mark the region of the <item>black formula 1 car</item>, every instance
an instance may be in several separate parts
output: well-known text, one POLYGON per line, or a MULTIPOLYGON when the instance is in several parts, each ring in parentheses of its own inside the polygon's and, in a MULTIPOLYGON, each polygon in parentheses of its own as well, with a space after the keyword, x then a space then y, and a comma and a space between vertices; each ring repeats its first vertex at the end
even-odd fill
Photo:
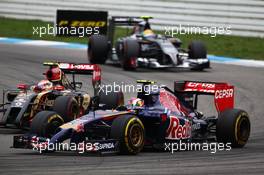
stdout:
POLYGON ((130 17, 114 16, 110 21, 108 37, 101 35, 94 35, 89 38, 88 47, 88 58, 91 63, 98 64, 104 64, 107 59, 114 63, 120 64, 126 70, 134 70, 138 67, 161 68, 167 68, 171 67, 182 68, 186 68, 194 70, 202 70, 210 67, 210 63, 207 57, 207 51, 205 45, 200 41, 192 41, 187 49, 180 48, 182 43, 180 39, 154 33, 151 29, 149 22, 150 17, 145 16, 140 18, 138 17, 130 17), (130 36, 119 38, 113 45, 115 26, 134 26, 133 30, 130 36), (115 45, 115 47, 111 46, 115 45))
MULTIPOLYGON (((138 93, 137 98, 131 99, 127 105, 118 107, 116 110, 100 110, 94 111, 77 119, 60 126, 57 132, 53 137, 49 139, 41 137, 32 132, 21 136, 14 136, 13 148, 32 148, 36 150, 49 151, 55 151, 62 147, 58 146, 54 146, 62 143, 66 140, 70 139, 70 143, 80 150, 91 152, 95 151, 104 152, 118 152, 124 154, 137 154, 145 147, 151 147, 162 148, 165 143, 178 142, 195 143, 220 142, 230 147, 242 147, 246 144, 250 134, 250 122, 248 114, 244 110, 234 109, 234 87, 226 83, 205 82, 183 81, 176 81, 174 91, 166 87, 161 87, 157 90, 151 90, 151 93, 146 93, 146 89, 152 88, 148 85, 154 82, 148 81, 139 81, 145 90, 138 93), (216 108, 218 112, 218 116, 206 116, 197 111, 198 95, 213 95, 216 108)), ((55 112, 43 111, 43 115, 50 116, 58 115, 55 112)))
POLYGON ((3 97, 4 101, 6 96, 8 102, 3 101, 1 112, 0 124, 9 127, 27 129, 31 128, 31 130, 43 136, 49 136, 54 132, 55 128, 66 122, 73 120, 83 115, 93 108, 96 109, 102 101, 106 102, 105 106, 109 109, 114 108, 123 103, 123 98, 121 93, 111 93, 111 96, 107 96, 99 92, 101 81, 101 70, 98 65, 90 64, 61 63, 53 62, 45 62, 44 65, 49 67, 46 73, 46 79, 32 85, 20 84, 18 85, 16 90, 4 90, 3 97), (82 84, 81 82, 76 82, 76 75, 80 75, 78 74, 92 75, 92 82, 94 90, 94 96, 90 96, 87 91, 81 90, 82 84), (44 110, 55 111, 60 114, 52 118, 43 116, 40 112, 44 110), (69 80, 66 74, 72 74, 72 81, 69 80), (53 122, 54 126, 49 124, 53 122))

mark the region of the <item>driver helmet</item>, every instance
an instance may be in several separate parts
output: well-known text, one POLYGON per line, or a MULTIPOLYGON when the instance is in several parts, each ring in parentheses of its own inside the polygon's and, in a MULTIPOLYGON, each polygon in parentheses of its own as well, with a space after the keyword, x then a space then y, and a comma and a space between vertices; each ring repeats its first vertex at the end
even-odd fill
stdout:
POLYGON ((57 82, 62 80, 63 73, 59 67, 54 67, 50 68, 46 73, 46 76, 47 80, 51 81, 52 82, 57 82))
POLYGON ((40 91, 52 90, 53 86, 53 83, 48 80, 41 80, 37 85, 37 89, 42 90, 40 91))
POLYGON ((128 103, 130 105, 133 107, 142 107, 144 104, 144 100, 143 100, 139 98, 131 98, 128 103))
POLYGON ((156 35, 154 33, 151 29, 148 29, 143 32, 143 36, 146 38, 155 38, 156 35))

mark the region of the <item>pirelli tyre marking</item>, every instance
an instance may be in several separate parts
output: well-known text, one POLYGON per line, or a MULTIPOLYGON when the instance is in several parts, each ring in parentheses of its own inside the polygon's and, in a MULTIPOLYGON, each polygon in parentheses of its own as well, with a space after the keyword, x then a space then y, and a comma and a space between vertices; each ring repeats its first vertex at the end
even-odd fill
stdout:
POLYGON ((245 113, 241 113, 239 117, 237 119, 235 123, 235 138, 238 143, 242 145, 246 144, 248 136, 248 133, 247 133, 244 135, 242 134, 240 130, 241 126, 244 123, 242 122, 247 122, 247 113, 243 112, 245 113))
POLYGON ((63 120, 63 124, 64 122, 63 118, 56 114, 52 115, 49 119, 48 117, 48 123, 51 123, 51 121, 57 118, 59 118, 62 122, 63 120))
POLYGON ((125 131, 125 143, 130 153, 131 151, 131 153, 135 152, 135 148, 143 147, 141 146, 144 145, 144 134, 141 130, 142 127, 144 131, 144 126, 142 122, 137 118, 134 117, 130 119, 126 126, 125 131))

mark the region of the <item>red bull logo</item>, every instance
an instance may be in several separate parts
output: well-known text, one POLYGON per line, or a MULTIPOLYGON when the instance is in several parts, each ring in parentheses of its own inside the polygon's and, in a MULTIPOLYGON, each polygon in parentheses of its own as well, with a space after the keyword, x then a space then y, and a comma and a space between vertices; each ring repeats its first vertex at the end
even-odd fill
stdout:
POLYGON ((184 125, 181 125, 180 122, 179 118, 178 118, 175 116, 170 116, 170 123, 166 133, 166 139, 178 140, 181 139, 186 139, 191 137, 191 122, 187 120, 183 120, 185 121, 184 125))

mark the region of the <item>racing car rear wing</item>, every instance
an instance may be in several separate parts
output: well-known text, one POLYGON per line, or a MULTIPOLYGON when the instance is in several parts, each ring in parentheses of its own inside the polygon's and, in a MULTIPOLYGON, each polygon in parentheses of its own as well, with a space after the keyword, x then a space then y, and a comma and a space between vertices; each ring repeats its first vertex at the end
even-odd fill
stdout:
POLYGON ((120 26, 124 25, 125 26, 131 25, 132 26, 139 23, 140 22, 144 20, 140 17, 132 16, 133 17, 129 16, 112 16, 111 21, 113 23, 116 25, 120 26))
POLYGON ((109 19, 108 36, 108 42, 109 40, 112 45, 114 38, 115 27, 118 26, 133 26, 145 20, 145 19, 149 19, 152 17, 144 16, 140 17, 136 16, 112 16, 110 20, 109 19))
MULTIPOLYGON (((100 66, 95 64, 77 63, 72 63, 54 62, 44 62, 43 65, 53 67, 53 66, 57 66, 66 74, 77 74, 92 75, 92 83, 96 91, 100 88, 99 87, 101 83, 101 70, 100 66)), ((94 92, 96 93, 98 92, 94 92)))
POLYGON ((188 94, 195 95, 195 101, 194 108, 197 108, 197 96, 200 95, 214 95, 215 106, 218 112, 221 112, 227 109, 231 109, 234 108, 234 86, 227 84, 229 83, 215 82, 211 82, 191 81, 175 81, 174 84, 174 92, 177 94, 188 94))

